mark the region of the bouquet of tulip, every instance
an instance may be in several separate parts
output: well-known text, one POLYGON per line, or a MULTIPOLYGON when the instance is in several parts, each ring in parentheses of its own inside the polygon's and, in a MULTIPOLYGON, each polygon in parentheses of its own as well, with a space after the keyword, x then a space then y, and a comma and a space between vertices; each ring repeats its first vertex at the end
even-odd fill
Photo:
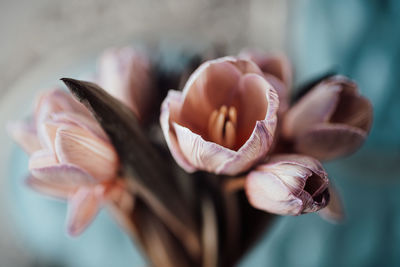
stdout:
POLYGON ((275 215, 299 215, 317 211, 328 220, 340 220, 343 216, 340 200, 320 162, 350 154, 359 148, 368 135, 372 120, 372 108, 369 101, 360 95, 356 84, 344 76, 326 75, 303 87, 296 96, 291 97, 292 73, 290 63, 284 55, 245 51, 236 56, 214 58, 192 57, 183 69, 175 70, 163 70, 156 57, 151 59, 142 51, 131 48, 109 49, 100 57, 98 70, 93 82, 89 82, 66 78, 61 79, 72 94, 65 90, 55 89, 41 94, 37 99, 32 117, 28 120, 10 124, 8 128, 11 135, 30 156, 27 185, 38 192, 68 201, 67 229, 70 235, 79 235, 90 223, 102 207, 108 208, 120 224, 135 241, 155 266, 233 266, 263 232, 275 215), (165 89, 183 87, 182 91, 165 89))

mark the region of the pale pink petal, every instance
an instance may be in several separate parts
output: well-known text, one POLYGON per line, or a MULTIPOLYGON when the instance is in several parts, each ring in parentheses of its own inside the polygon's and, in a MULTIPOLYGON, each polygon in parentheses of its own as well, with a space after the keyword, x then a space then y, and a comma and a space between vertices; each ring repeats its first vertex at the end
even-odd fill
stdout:
POLYGON ((295 140, 295 148, 298 152, 312 156, 320 160, 328 160, 353 153, 355 151, 362 145, 368 135, 365 131, 358 128, 341 124, 322 123, 316 125, 309 130, 298 136, 295 140))
POLYGON ((49 119, 48 119, 37 125, 37 130, 38 138, 42 147, 51 151, 55 151, 54 143, 56 135, 57 130, 62 124, 63 123, 58 123, 53 121, 49 119))
POLYGON ((30 170, 40 168, 52 166, 53 166, 59 163, 53 151, 47 150, 38 150, 31 155, 29 161, 29 168, 30 170))
MULTIPOLYGON (((327 174, 322 165, 318 160, 309 156, 297 154, 279 154, 272 156, 268 161, 268 165, 279 164, 294 164, 308 169, 320 176, 321 176, 323 180, 327 179, 327 174)), ((259 167, 262 168, 262 166, 259 167)))
MULTIPOLYGON (((221 167, 227 162, 234 159, 236 152, 212 142, 206 141, 199 135, 193 132, 188 128, 181 126, 177 123, 173 123, 175 133, 178 147, 183 156, 184 162, 188 164, 189 168, 179 162, 180 157, 176 158, 178 164, 186 170, 192 172, 198 169, 216 173, 221 173, 220 167, 221 167)), ((244 162, 240 162, 240 164, 244 164, 244 162)))
POLYGON ((238 93, 239 103, 238 111, 237 142, 237 148, 241 147, 249 138, 255 127, 257 121, 260 121, 266 119, 267 110, 270 105, 275 106, 279 106, 279 101, 273 88, 262 76, 254 74, 245 74, 240 80, 238 93), (272 103, 272 101, 276 101, 278 103, 272 103), (274 93, 274 97, 270 96, 274 93))
POLYGON ((45 120, 49 117, 49 115, 54 113, 61 112, 66 112, 66 111, 79 113, 85 116, 91 117, 89 112, 85 106, 73 98, 72 95, 65 91, 58 89, 45 92, 40 95, 36 103, 35 113, 35 117, 37 125, 37 127, 45 120))
POLYGON ((239 56, 245 58, 252 60, 257 64, 264 74, 270 74, 276 77, 284 83, 289 90, 292 83, 292 72, 291 65, 288 58, 282 53, 277 53, 273 54, 265 53, 258 51, 245 50, 240 53, 239 56))
POLYGON ((290 99, 289 91, 288 90, 285 84, 274 76, 273 76, 269 74, 264 75, 268 82, 270 83, 277 93, 279 98, 279 104, 278 115, 281 116, 289 109, 290 99))
POLYGON ((106 91, 132 109, 135 114, 140 118, 146 115, 147 110, 152 100, 153 93, 152 82, 150 78, 151 73, 151 65, 149 60, 145 54, 138 50, 130 47, 124 47, 122 48, 113 48, 106 50, 100 58, 99 63, 99 85, 106 90, 106 91))
POLYGON ((314 212, 326 206, 329 200, 328 181, 327 175, 322 166, 317 160, 306 156, 292 154, 290 155, 278 155, 273 157, 265 164, 259 165, 259 167, 248 174, 246 181, 245 190, 250 203, 255 207, 269 212, 284 215, 298 215, 302 213, 314 212))
POLYGON ((72 236, 77 236, 82 233, 96 216, 101 206, 101 202, 94 192, 91 188, 81 187, 71 196, 69 200, 67 221, 67 225, 68 233, 72 236))
POLYGON ((29 176, 25 181, 26 185, 30 188, 38 192, 39 193, 52 197, 60 199, 66 199, 72 194, 75 192, 76 188, 68 186, 64 186, 53 183, 50 183, 36 178, 32 176, 29 176))
POLYGON ((286 114, 283 120, 282 131, 283 135, 289 138, 302 134, 315 124, 329 121, 337 106, 341 90, 341 86, 334 84, 328 84, 322 83, 318 85, 296 103, 286 114))
POLYGON ((66 187, 72 189, 82 185, 91 185, 95 184, 95 180, 86 172, 77 166, 70 164, 58 164, 58 165, 36 168, 30 170, 31 173, 35 178, 47 183, 50 184, 66 187))
POLYGON ((81 128, 72 126, 64 125, 57 130, 55 145, 56 154, 61 163, 69 163, 77 165, 92 175, 96 179, 103 181, 115 178, 119 166, 118 159, 116 152, 111 144, 93 135, 89 132, 81 128))
POLYGON ((251 74, 249 73, 257 74, 262 76, 263 73, 259 67, 251 60, 241 58, 229 57, 224 58, 233 65, 243 74, 251 74))
POLYGON ((36 151, 40 149, 41 149, 41 147, 36 131, 34 127, 31 123, 23 122, 15 122, 11 123, 7 123, 7 130, 15 142, 19 144, 28 154, 31 154, 36 151))
POLYGON ((170 90, 167 96, 163 102, 161 107, 160 122, 163 133, 168 146, 172 155, 176 161, 182 168, 191 173, 195 171, 195 167, 189 163, 189 161, 185 157, 182 152, 177 141, 175 131, 171 126, 170 121, 175 121, 179 116, 179 109, 183 102, 183 97, 182 93, 178 91, 170 90))
POLYGON ((62 112, 58 113, 55 113, 51 115, 51 119, 56 122, 60 123, 71 124, 78 126, 90 132, 99 138, 108 141, 108 138, 104 131, 99 124, 94 118, 82 115, 78 113, 72 112, 62 112))
POLYGON ((177 144, 182 157, 184 158, 190 167, 188 169, 185 165, 181 165, 186 171, 193 171, 197 169, 204 170, 218 174, 235 175, 246 170, 265 157, 272 143, 272 136, 267 127, 267 124, 263 121, 258 121, 253 133, 247 142, 237 151, 231 150, 215 143, 204 140, 201 136, 192 132, 187 128, 174 123, 174 128, 177 138, 177 144))
POLYGON ((294 195, 284 183, 276 176, 272 173, 266 172, 260 172, 254 171, 247 176, 245 188, 247 197, 251 205, 255 208, 276 214, 285 215, 297 215, 301 213, 303 208, 303 201, 294 195))

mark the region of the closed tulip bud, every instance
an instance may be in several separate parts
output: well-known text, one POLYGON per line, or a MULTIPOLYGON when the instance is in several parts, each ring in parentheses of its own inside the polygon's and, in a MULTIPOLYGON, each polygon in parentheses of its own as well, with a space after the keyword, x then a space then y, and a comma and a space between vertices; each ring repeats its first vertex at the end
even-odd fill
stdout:
POLYGON ((317 160, 307 156, 291 154, 289 155, 281 155, 273 156, 266 164, 262 164, 248 174, 245 185, 245 189, 248 200, 253 207, 272 213, 282 215, 298 215, 306 213, 315 212, 327 206, 329 199, 328 185, 329 183, 327 175, 321 164, 317 160))
POLYGON ((350 154, 360 147, 366 138, 370 130, 372 122, 372 107, 369 101, 359 94, 357 85, 350 80, 342 76, 334 76, 323 81, 317 85, 294 105, 286 114, 283 120, 282 133, 285 138, 293 142, 295 151, 314 157, 320 160, 327 160, 350 154))

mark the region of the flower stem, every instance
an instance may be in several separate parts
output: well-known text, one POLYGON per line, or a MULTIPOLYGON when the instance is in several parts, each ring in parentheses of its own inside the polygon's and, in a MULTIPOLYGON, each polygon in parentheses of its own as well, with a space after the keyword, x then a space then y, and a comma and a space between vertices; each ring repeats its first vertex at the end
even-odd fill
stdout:
POLYGON ((223 188, 225 192, 230 193, 235 193, 238 191, 243 189, 245 185, 246 177, 247 176, 242 176, 227 180, 223 183, 223 188))

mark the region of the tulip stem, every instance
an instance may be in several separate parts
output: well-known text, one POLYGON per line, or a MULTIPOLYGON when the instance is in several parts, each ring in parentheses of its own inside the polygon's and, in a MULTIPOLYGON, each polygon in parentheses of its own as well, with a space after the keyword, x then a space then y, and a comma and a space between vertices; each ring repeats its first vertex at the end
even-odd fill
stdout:
POLYGON ((226 180, 223 184, 223 188, 225 192, 230 193, 235 193, 238 191, 243 189, 245 185, 246 180, 246 176, 242 176, 226 180))

